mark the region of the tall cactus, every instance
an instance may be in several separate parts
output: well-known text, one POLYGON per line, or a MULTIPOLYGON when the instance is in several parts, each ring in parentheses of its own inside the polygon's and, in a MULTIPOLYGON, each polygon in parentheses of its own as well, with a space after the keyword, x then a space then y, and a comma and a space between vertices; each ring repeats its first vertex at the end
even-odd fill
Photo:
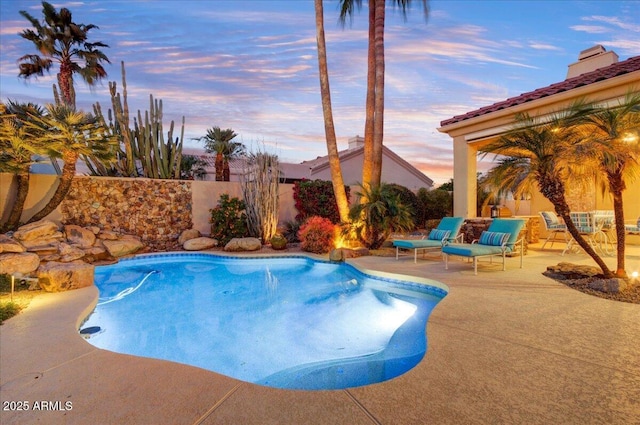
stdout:
MULTIPOLYGON (((109 82, 112 107, 108 112, 109 127, 113 134, 117 135, 120 142, 120 150, 115 170, 103 170, 98 167, 90 167, 92 172, 98 174, 113 174, 132 177, 138 176, 159 179, 180 179, 185 118, 183 116, 180 136, 174 138, 174 121, 171 121, 166 144, 163 135, 162 114, 162 101, 155 99, 150 95, 150 109, 144 112, 144 120, 142 113, 138 109, 137 116, 133 118, 133 129, 129 128, 130 122, 124 61, 121 65, 123 91, 122 96, 117 91, 116 82, 109 82), (142 169, 137 168, 138 163, 142 169)), ((102 116, 101 104, 97 103, 93 107, 96 114, 102 116)))

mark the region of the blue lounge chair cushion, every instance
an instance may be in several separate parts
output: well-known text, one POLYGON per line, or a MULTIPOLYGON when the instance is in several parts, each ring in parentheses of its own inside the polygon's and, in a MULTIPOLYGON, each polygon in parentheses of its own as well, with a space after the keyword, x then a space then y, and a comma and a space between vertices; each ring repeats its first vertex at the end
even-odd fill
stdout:
POLYGON ((437 230, 446 230, 450 231, 448 238, 448 242, 454 242, 459 233, 461 228, 464 221, 463 217, 443 217, 437 227, 437 230))
POLYGON ((447 238, 449 238, 449 236, 451 232, 450 230, 446 230, 432 229, 428 237, 429 240, 441 241, 447 238))
POLYGON ((525 223, 523 219, 516 219, 506 218, 502 219, 498 218, 493 220, 493 221, 489 227, 488 231, 493 232, 509 233, 510 236, 507 242, 507 246, 510 250, 514 250, 514 244, 519 240, 519 234, 525 223))
POLYGON ((420 239, 418 240, 393 240, 393 246, 407 249, 426 248, 438 248, 442 246, 441 240, 420 239))
POLYGON ((501 246, 509 239, 510 235, 509 233, 495 232, 483 231, 479 240, 478 244, 484 245, 497 246, 501 246))
MULTIPOLYGON (((466 257, 470 257, 494 255, 498 255, 502 254, 502 248, 499 246, 492 246, 476 244, 469 244, 465 243, 463 244, 457 244, 447 245, 442 248, 442 252, 450 255, 454 255, 466 257)), ((511 251, 507 249, 507 252, 511 251)))

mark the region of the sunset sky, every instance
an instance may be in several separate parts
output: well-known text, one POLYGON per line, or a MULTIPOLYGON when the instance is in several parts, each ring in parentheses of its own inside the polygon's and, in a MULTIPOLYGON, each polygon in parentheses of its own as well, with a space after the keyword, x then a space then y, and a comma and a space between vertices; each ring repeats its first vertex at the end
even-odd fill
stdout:
MULTIPOLYGON (((314 6, 312 0, 266 1, 126 1, 52 1, 56 8, 69 7, 75 22, 100 26, 89 33, 91 41, 101 41, 111 46, 104 50, 111 61, 108 80, 121 83, 120 62, 125 61, 130 108, 148 110, 149 93, 163 100, 165 132, 172 118, 177 123, 185 116, 185 146, 203 146, 191 139, 203 136, 210 127, 232 128, 249 148, 262 147, 278 155, 282 161, 299 162, 326 154, 316 51, 314 6)), ((453 156, 451 138, 437 131, 440 121, 565 79, 568 65, 577 60, 580 51, 598 44, 616 52, 622 60, 640 54, 640 4, 636 1, 471 1, 431 0, 429 19, 425 21, 421 1, 413 1, 406 18, 387 1, 386 41, 385 144, 439 184, 452 178, 453 156)), ((338 21, 338 1, 325 1, 325 24, 335 125, 341 150, 347 147, 347 138, 363 134, 366 77, 367 3, 343 28, 338 21)), ((36 52, 32 44, 16 35, 31 24, 18 13, 22 9, 41 19, 41 2, 0 0, 0 96, 3 100, 33 101, 44 104, 52 101, 51 87, 57 73, 26 82, 17 78, 17 58, 36 52)), ((91 90, 80 80, 76 85, 79 107, 89 112, 93 103, 100 102, 105 110, 110 107, 107 80, 91 90)))

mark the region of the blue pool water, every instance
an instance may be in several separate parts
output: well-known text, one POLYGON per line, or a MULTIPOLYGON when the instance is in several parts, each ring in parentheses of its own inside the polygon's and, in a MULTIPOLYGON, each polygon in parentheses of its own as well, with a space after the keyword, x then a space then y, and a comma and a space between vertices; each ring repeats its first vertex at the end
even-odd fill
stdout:
POLYGON ((424 356, 427 346, 425 328, 430 312, 447 293, 440 287, 364 274, 352 266, 313 260, 305 257, 276 257, 240 258, 201 254, 164 254, 139 256, 114 265, 97 267, 94 280, 100 292, 98 304, 81 329, 89 331, 88 341, 97 347, 116 352, 161 359, 193 365, 245 381, 280 388, 305 389, 336 389, 365 385, 391 379, 414 367, 424 356))

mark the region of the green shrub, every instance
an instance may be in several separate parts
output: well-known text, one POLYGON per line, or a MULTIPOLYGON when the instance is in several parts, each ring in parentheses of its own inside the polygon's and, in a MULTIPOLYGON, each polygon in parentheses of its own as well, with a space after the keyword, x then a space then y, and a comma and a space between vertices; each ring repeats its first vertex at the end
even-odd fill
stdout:
POLYGON ((415 227, 423 227, 425 219, 424 212, 424 206, 417 196, 409 189, 401 185, 395 184, 389 184, 389 190, 397 195, 401 203, 405 205, 409 211, 413 220, 415 227))
POLYGON ((231 197, 227 194, 221 194, 218 202, 218 206, 210 210, 211 214, 211 237, 217 239, 220 245, 225 245, 233 238, 244 237, 248 236, 247 219, 245 212, 245 205, 243 201, 235 197, 231 197))
MULTIPOLYGON (((314 216, 318 216, 328 218, 332 223, 336 224, 340 222, 339 214, 331 181, 318 180, 304 180, 295 182, 293 190, 293 195, 295 202, 295 206, 298 212, 295 219, 302 222, 309 217, 314 216)), ((349 187, 345 186, 347 198, 349 198, 349 187)))
POLYGON ((296 220, 291 220, 286 222, 285 221, 285 226, 282 233, 289 243, 296 243, 300 242, 298 236, 298 232, 303 222, 296 220))
POLYGON ((425 220, 440 219, 446 216, 451 216, 453 211, 453 199, 452 195, 449 191, 440 189, 432 190, 421 188, 418 192, 417 196, 423 205, 424 216, 425 220))
POLYGON ((6 320, 18 314, 21 309, 19 305, 13 302, 0 302, 0 325, 6 320))
POLYGON ((305 251, 319 254, 328 252, 334 247, 335 230, 335 226, 329 219, 318 216, 311 216, 302 225, 298 233, 298 236, 301 242, 301 249, 305 251))
POLYGON ((357 195, 366 199, 365 203, 357 202, 350 210, 349 217, 352 223, 350 228, 345 231, 354 233, 357 239, 369 249, 379 249, 392 232, 399 232, 408 231, 414 228, 414 223, 409 210, 399 199, 397 193, 390 189, 390 185, 383 183, 378 186, 373 186, 367 189, 363 188, 357 195))

